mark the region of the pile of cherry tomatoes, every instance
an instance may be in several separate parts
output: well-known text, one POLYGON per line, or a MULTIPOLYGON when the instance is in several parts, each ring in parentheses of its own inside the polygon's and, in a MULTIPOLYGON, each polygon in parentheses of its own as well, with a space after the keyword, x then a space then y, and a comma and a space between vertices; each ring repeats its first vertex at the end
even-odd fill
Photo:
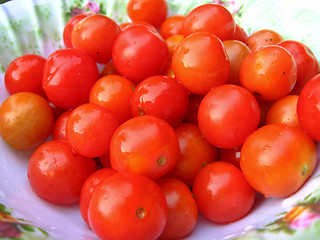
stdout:
POLYGON ((5 74, 5 85, 10 95, 0 106, 0 134, 6 143, 17 150, 35 150, 29 161, 28 176, 31 187, 39 197, 56 204, 73 204, 79 201, 81 216, 100 239, 178 239, 189 235, 196 225, 199 212, 215 223, 226 224, 242 218, 249 213, 255 201, 256 192, 268 197, 286 197, 296 192, 312 174, 317 162, 316 142, 320 140, 320 84, 319 63, 309 48, 301 42, 283 39, 280 34, 270 29, 262 29, 248 36, 226 8, 217 4, 205 4, 194 9, 186 16, 169 16, 166 0, 130 0, 126 11, 132 22, 119 25, 109 17, 101 15, 80 15, 73 18, 66 24, 63 36, 66 48, 54 51, 48 58, 30 54, 15 59, 8 67, 5 74))

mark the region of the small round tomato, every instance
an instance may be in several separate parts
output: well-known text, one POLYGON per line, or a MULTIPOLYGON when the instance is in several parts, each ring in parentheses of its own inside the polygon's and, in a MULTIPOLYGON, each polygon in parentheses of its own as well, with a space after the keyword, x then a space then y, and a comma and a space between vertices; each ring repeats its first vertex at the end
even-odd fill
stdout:
POLYGON ((213 34, 223 41, 229 39, 233 39, 234 34, 236 25, 233 17, 231 13, 224 6, 217 4, 203 4, 198 7, 194 8, 186 17, 184 22, 182 32, 185 37, 193 33, 198 32, 209 32, 213 34))
POLYGON ((317 158, 317 153, 315 144, 311 138, 299 127, 290 126, 285 124, 270 124, 262 127, 257 130, 248 137, 244 143, 241 150, 240 163, 241 169, 245 177, 252 187, 266 197, 286 197, 292 194, 298 190, 310 176, 314 170, 317 158))
POLYGON ((192 190, 199 210, 202 214, 210 220, 216 223, 229 223, 243 218, 252 208, 255 198, 255 191, 249 184, 243 175, 240 169, 239 169, 230 163, 221 161, 217 161, 209 164, 202 169, 198 174, 194 182, 192 190))
POLYGON ((110 148, 110 144, 111 138, 113 134, 119 125, 114 115, 108 110, 106 108, 96 104, 88 103, 80 106, 73 110, 68 118, 66 128, 66 132, 67 140, 75 151, 84 156, 89 157, 98 157, 103 155, 109 152, 110 148))
POLYGON ((282 41, 283 39, 283 37, 277 32, 270 29, 262 29, 253 33, 249 36, 248 37, 245 42, 251 50, 252 51, 254 51, 259 48, 270 45, 274 45, 282 41))
POLYGON ((81 21, 77 23, 74 27, 72 34, 72 44, 74 48, 85 50, 97 63, 107 64, 111 60, 112 54, 112 49, 115 39, 120 32, 120 28, 115 21, 108 17, 103 15, 92 15, 85 18, 81 21))
POLYGON ((153 181, 145 176, 126 173, 115 173, 99 182, 92 195, 88 210, 88 217, 90 226, 100 239, 108 239, 127 240, 125 239, 139 240, 143 239, 148 240, 153 240, 158 238, 165 226, 167 219, 168 209, 165 196, 159 186, 153 181))
POLYGON ((84 103, 88 102, 89 99, 90 89, 99 78, 99 71, 97 66, 93 59, 82 50, 69 48, 70 49, 60 49, 55 51, 47 58, 44 69, 44 74, 42 84, 44 90, 50 102, 51 102, 58 107, 65 109, 72 109, 84 103))
POLYGON ((198 125, 205 139, 213 145, 220 148, 235 148, 241 146, 246 138, 257 128, 260 120, 260 111, 258 103, 253 95, 246 89, 238 85, 226 84, 217 87, 210 91, 203 99, 200 104, 198 112, 198 125))
POLYGON ((164 39, 166 39, 171 36, 176 35, 181 35, 182 33, 183 23, 185 19, 185 16, 181 15, 173 15, 171 16, 170 16, 164 20, 160 27, 159 32, 164 39))
POLYGON ((238 168, 241 169, 240 164, 241 146, 236 148, 230 149, 226 149, 220 148, 219 150, 218 159, 222 161, 228 162, 232 164, 238 168))
POLYGON ((70 110, 68 110, 61 114, 55 121, 52 131, 52 139, 55 140, 67 140, 66 133, 66 127, 67 121, 72 111, 70 110))
POLYGON ((160 118, 148 115, 133 117, 121 125, 115 132, 111 140, 110 155, 111 166, 116 170, 120 172, 129 172, 144 175, 154 180, 163 176, 171 170, 176 163, 180 155, 179 140, 173 128, 166 122, 160 118))
POLYGON ((49 104, 45 99, 37 94, 29 92, 21 92, 12 95, 3 102, 0 107, 0 135, 7 144, 17 150, 28 150, 36 148, 48 138, 51 132, 54 122, 54 118, 53 113, 49 104))
POLYGON ((89 225, 88 218, 88 210, 92 195, 94 190, 99 183, 104 179, 117 172, 114 169, 110 168, 103 168, 96 171, 86 178, 86 179, 82 186, 80 195, 79 206, 81 216, 85 222, 89 225))
POLYGON ((177 162, 173 168, 166 176, 175 178, 180 180, 190 187, 192 187, 193 182, 196 176, 201 169, 208 164, 213 161, 217 160, 218 149, 212 145, 204 139, 197 125, 188 123, 183 123, 178 126, 175 129, 177 135, 179 140, 179 144, 181 151, 180 157, 177 162))
POLYGON ((299 122, 297 116, 297 104, 299 96, 297 95, 288 95, 273 103, 266 115, 266 124, 281 123, 288 124, 294 126, 299 126, 299 122))
POLYGON ((4 78, 5 86, 7 90, 10 95, 20 92, 32 92, 44 97, 45 96, 44 92, 42 88, 42 84, 43 72, 46 59, 39 55, 33 54, 27 54, 21 56, 17 58, 11 62, 6 70, 4 78))
POLYGON ((167 77, 168 76, 157 75, 148 78, 139 83, 135 90, 131 99, 131 113, 133 117, 141 115, 150 115, 158 117, 164 120, 173 126, 180 124, 184 118, 188 109, 189 98, 188 93, 182 85, 175 79, 167 77))
POLYGON ((152 29, 141 25, 133 24, 120 33, 114 43, 112 55, 113 61, 119 73, 130 80, 137 83, 148 77, 155 75, 162 74, 165 70, 169 61, 169 51, 164 39, 161 36, 161 35, 152 29))
POLYGON ((130 105, 131 99, 134 92, 134 88, 135 88, 133 83, 127 79, 121 76, 117 75, 108 75, 99 79, 93 86, 90 92, 89 101, 91 103, 97 104, 102 106, 106 108, 114 114, 117 119, 119 124, 120 124, 131 118, 130 105))
POLYGON ((297 115, 300 126, 316 141, 320 141, 320 108, 319 110, 320 102, 320 74, 318 74, 307 82, 303 88, 299 96, 297 106, 297 115))
POLYGON ((157 180, 156 182, 163 192, 166 198, 167 203, 168 207, 168 215, 166 224, 159 238, 162 239, 180 239, 186 236, 192 232, 195 227, 197 223, 198 215, 198 210, 197 205, 191 191, 186 184, 179 180, 172 178, 165 178, 157 180))
POLYGON ((297 67, 294 59, 288 51, 282 47, 275 45, 270 46, 266 46, 250 53, 242 62, 239 76, 241 85, 263 99, 268 100, 277 100, 289 94, 296 82, 297 72, 297 67))
POLYGON ((168 6, 166 0, 129 0, 128 4, 127 5, 127 13, 129 18, 133 21, 143 21, 151 24, 156 27, 159 27, 163 22, 166 18, 168 13, 168 6))
POLYGON ((198 112, 199 106, 204 96, 202 95, 196 95, 190 94, 189 97, 189 103, 188 110, 186 114, 185 118, 183 122, 187 123, 191 123, 198 124, 198 112))
POLYGON ((293 94, 299 94, 306 83, 308 81, 314 76, 318 74, 319 72, 319 64, 317 59, 313 53, 307 46, 300 42, 292 40, 284 40, 286 41, 279 42, 278 45, 283 47, 290 52, 290 53, 293 57, 297 65, 297 81, 292 91, 293 94))
POLYGON ((96 165, 93 159, 83 157, 76 153, 66 141, 58 140, 53 140, 43 144, 35 150, 29 161, 28 170, 28 178, 31 186, 35 193, 41 198, 56 204, 71 204, 79 201, 82 186, 87 177, 96 170, 96 165))
POLYGON ((230 73, 230 62, 222 42, 213 34, 206 32, 199 32, 191 35, 182 40, 175 51, 172 58, 172 68, 176 77, 189 92, 199 95, 204 95, 211 89, 219 85, 226 83, 230 73))
POLYGON ((240 41, 244 43, 245 43, 248 37, 248 35, 246 31, 238 24, 236 22, 236 26, 235 33, 233 39, 236 40, 240 41))
POLYGON ((72 39, 72 33, 75 25, 82 20, 88 16, 88 14, 81 14, 76 16, 75 16, 70 19, 66 24, 64 28, 63 35, 63 40, 66 48, 73 48, 72 39))
POLYGON ((100 75, 101 77, 109 75, 119 75, 119 74, 113 62, 114 61, 111 61, 105 65, 101 71, 100 75))
POLYGON ((171 58, 175 50, 179 44, 184 38, 184 36, 182 35, 173 35, 169 37, 165 39, 165 41, 168 47, 170 56, 171 58))

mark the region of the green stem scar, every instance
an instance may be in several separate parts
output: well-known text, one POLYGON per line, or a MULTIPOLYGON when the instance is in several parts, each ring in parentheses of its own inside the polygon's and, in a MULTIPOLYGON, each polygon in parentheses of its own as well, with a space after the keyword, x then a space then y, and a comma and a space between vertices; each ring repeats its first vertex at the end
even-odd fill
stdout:
POLYGON ((307 173, 308 169, 308 165, 306 164, 304 164, 301 171, 301 175, 303 176, 307 173))
POLYGON ((136 212, 136 216, 140 219, 144 218, 146 215, 146 210, 142 207, 138 207, 140 208, 137 208, 136 212))
POLYGON ((165 156, 161 155, 157 160, 158 166, 163 166, 165 164, 166 160, 165 156))

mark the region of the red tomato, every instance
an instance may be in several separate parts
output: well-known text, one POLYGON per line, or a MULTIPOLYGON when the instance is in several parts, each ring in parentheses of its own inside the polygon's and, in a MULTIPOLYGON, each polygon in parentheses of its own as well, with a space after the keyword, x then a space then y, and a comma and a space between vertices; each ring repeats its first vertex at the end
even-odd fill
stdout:
POLYGON ((57 204, 67 204, 76 203, 80 197, 81 188, 86 178, 96 170, 96 165, 94 160, 89 158, 85 158, 77 154, 66 141, 58 140, 53 140, 43 144, 39 147, 36 150, 32 155, 29 161, 28 170, 28 177, 31 187, 38 196, 50 202, 57 204))
POLYGON ((189 97, 189 105, 187 113, 185 117, 184 122, 189 123, 199 124, 198 123, 198 110, 200 103, 202 100, 204 96, 202 95, 196 95, 190 94, 189 97))
POLYGON ((198 210, 197 205, 190 190, 187 185, 183 183, 183 182, 173 178, 165 178, 157 180, 157 183, 165 195, 168 207, 168 215, 166 224, 160 236, 160 239, 180 239, 186 236, 192 232, 196 225, 198 217, 198 210))
POLYGON ((113 134, 119 125, 114 115, 108 110, 106 108, 96 104, 88 103, 80 106, 73 110, 67 121, 66 132, 67 140, 75 151, 82 155, 86 157, 98 157, 104 155, 110 151, 110 144, 111 138, 113 134))
POLYGON ((64 28, 63 35, 63 40, 66 48, 73 48, 72 41, 72 33, 75 25, 82 20, 88 16, 90 16, 87 14, 82 14, 75 16, 70 19, 66 24, 64 28))
POLYGON ((170 57, 168 48, 164 40, 161 35, 150 28, 140 25, 131 25, 121 32, 114 43, 112 55, 114 63, 119 73, 123 76, 137 83, 149 76, 161 74, 165 71, 170 57))
POLYGON ((197 125, 188 123, 183 123, 178 126, 175 129, 177 135, 179 140, 179 145, 181 150, 181 154, 176 164, 173 168, 166 176, 172 177, 178 179, 182 181, 190 187, 192 187, 193 182, 196 176, 201 169, 208 164, 213 161, 217 160, 217 155, 218 151, 217 148, 208 143, 203 137, 197 125))
POLYGON ((72 111, 70 110, 68 110, 61 114, 56 120, 53 127, 52 132, 52 139, 55 140, 67 140, 66 133, 66 127, 67 121, 72 111))
POLYGON ((84 221, 89 225, 88 218, 88 210, 92 195, 94 190, 99 183, 104 179, 117 172, 114 169, 110 168, 103 168, 101 169, 96 171, 86 178, 86 179, 82 186, 81 191, 79 203, 80 213, 84 221))
POLYGON ((10 95, 20 92, 32 92, 44 97, 45 96, 44 92, 42 88, 42 84, 43 72, 46 59, 41 56, 34 54, 28 54, 20 56, 11 62, 6 70, 4 78, 5 87, 10 95))
POLYGON ((218 159, 222 161, 228 162, 232 164, 238 168, 241 169, 240 167, 240 163, 241 147, 237 147, 237 148, 230 149, 226 149, 220 148, 219 150, 218 159))
POLYGON ((318 74, 307 82, 303 88, 299 96, 297 104, 297 115, 300 126, 316 141, 320 141, 320 111, 319 107, 320 105, 320 74, 318 74))
POLYGON ((217 37, 210 33, 206 32, 199 32, 191 35, 182 40, 175 51, 172 58, 172 67, 176 77, 188 91, 195 94, 202 95, 206 94, 212 88, 226 83, 230 73, 230 62, 224 47, 221 41, 217 37))
POLYGON ((60 49, 55 51, 47 58, 44 70, 44 74, 42 84, 43 88, 50 102, 51 102, 58 107, 65 109, 71 109, 89 101, 90 90, 93 85, 99 78, 99 71, 97 66, 90 56, 83 51, 78 49, 73 49, 60 49))
POLYGON ((244 43, 245 43, 248 37, 248 35, 246 31, 238 24, 236 22, 236 27, 233 39, 236 40, 240 41, 244 43))
POLYGON ((131 101, 131 113, 133 117, 141 115, 150 115, 158 117, 164 120, 173 126, 180 124, 184 118, 188 109, 189 98, 188 93, 182 85, 175 79, 167 77, 168 76, 157 75, 148 78, 139 83, 134 92, 131 101))
POLYGON ((105 65, 101 71, 100 75, 101 77, 109 75, 119 75, 119 74, 113 62, 114 61, 110 61, 109 63, 105 65))
POLYGON ((175 50, 179 44, 184 38, 184 36, 182 35, 171 35, 173 36, 169 36, 165 41, 168 47, 170 56, 171 58, 175 50))
POLYGON ((144 21, 151 24, 156 27, 159 27, 166 18, 168 13, 168 6, 166 0, 129 0, 128 4, 127 5, 127 13, 129 18, 133 21, 144 21))
POLYGON ((300 128, 283 124, 270 124, 262 127, 257 130, 248 137, 244 143, 241 150, 240 163, 241 168, 244 175, 252 187, 262 194, 266 197, 286 197, 292 194, 298 190, 310 176, 316 166, 317 154, 315 144, 311 138, 300 128))
POLYGON ((286 41, 279 42, 278 45, 283 47, 290 52, 290 53, 293 57, 297 65, 297 81, 292 91, 293 94, 299 94, 306 83, 308 81, 314 76, 318 74, 319 72, 319 64, 317 59, 312 52, 307 46, 300 42, 292 40, 284 40, 286 41))
POLYGON ((100 105, 106 108, 114 114, 120 124, 131 118, 130 106, 130 102, 135 88, 133 83, 127 79, 121 76, 117 75, 109 75, 101 78, 94 84, 91 90, 89 98, 89 102, 100 105))
POLYGON ((294 59, 288 51, 282 47, 276 45, 266 46, 250 53, 242 62, 240 70, 240 84, 264 100, 277 100, 289 94, 296 82, 297 72, 297 67, 294 59))
POLYGON ((206 140, 215 146, 221 148, 235 148, 241 146, 246 138, 257 128, 260 120, 260 111, 258 103, 252 94, 246 89, 240 86, 228 84, 219 86, 210 91, 203 99, 200 104, 198 112, 198 124, 201 131, 206 140))
POLYGON ((130 119, 124 123, 117 129, 112 138, 110 149, 110 156, 111 166, 116 170, 120 172, 129 172, 144 175, 154 180, 164 176, 167 172, 171 170, 176 163, 180 155, 179 140, 173 128, 166 122, 160 118, 148 115, 144 115, 130 119))
POLYGON ((239 169, 230 163, 219 161, 208 164, 202 169, 197 176, 194 182, 192 190, 199 210, 205 217, 216 223, 229 223, 242 218, 251 210, 255 199, 255 191, 249 184, 239 169))
POLYGON ((234 35, 236 26, 232 15, 224 6, 216 4, 204 4, 192 9, 186 17, 184 22, 182 31, 184 36, 186 37, 191 34, 197 32, 209 32, 213 34, 223 41, 225 40, 232 39, 234 35))
POLYGON ((11 95, 0 105, 0 135, 7 144, 13 148, 19 150, 30 150, 36 148, 48 138, 51 132, 54 122, 54 118, 53 113, 49 104, 45 99, 37 94, 29 92, 22 92, 11 95))
POLYGON ((120 32, 120 28, 115 21, 108 17, 103 15, 91 15, 79 22, 75 25, 72 34, 72 44, 74 48, 85 50, 97 63, 107 64, 111 60, 112 54, 112 49, 115 39, 120 32))
POLYGON ((100 239, 112 239, 123 240, 127 239, 138 240, 144 239, 149 240, 157 239, 163 230, 166 224, 168 208, 164 194, 157 184, 148 178, 140 175, 125 173, 114 173, 114 174, 102 180, 97 186, 94 191, 89 205, 88 214, 89 224, 100 239))
POLYGON ((176 35, 181 35, 182 33, 183 23, 185 19, 185 16, 181 15, 172 15, 165 19, 161 25, 159 31, 161 35, 164 39, 166 39, 171 36, 176 35))
POLYGON ((253 33, 247 38, 245 42, 251 50, 252 51, 254 51, 258 49, 259 48, 270 45, 274 45, 282 41, 283 39, 281 35, 277 32, 270 29, 262 29, 253 33))

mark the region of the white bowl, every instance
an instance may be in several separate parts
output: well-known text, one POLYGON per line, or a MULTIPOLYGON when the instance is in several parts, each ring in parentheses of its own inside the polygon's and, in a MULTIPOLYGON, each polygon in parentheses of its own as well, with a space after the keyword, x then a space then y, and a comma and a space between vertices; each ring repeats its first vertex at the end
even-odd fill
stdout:
MULTIPOLYGON (((36 53, 47 57, 53 50, 64 47, 62 37, 63 27, 72 14, 83 11, 99 12, 107 15, 120 23, 129 20, 126 16, 126 5, 128 0, 102 0, 90 1, 92 6, 87 5, 88 1, 80 0, 61 0, 57 1, 43 0, 15 0, 4 4, 0 5, 0 104, 9 96, 4 86, 4 72, 9 63, 15 58, 25 53, 36 53)), ((59 206, 51 204, 37 197, 30 188, 26 172, 28 161, 32 151, 26 152, 12 150, 0 137, 0 239, 5 233, 4 226, 21 234, 20 239, 65 239, 69 240, 84 239, 89 240, 98 239, 95 235, 86 225, 80 215, 78 206, 59 206), (10 212, 11 218, 6 217, 10 212)), ((320 205, 320 170, 318 165, 315 172, 305 185, 295 194, 285 199, 265 199, 259 195, 252 211, 244 218, 231 224, 219 225, 213 223, 201 216, 195 230, 185 239, 228 239, 236 237, 244 239, 316 239, 320 230, 320 212, 313 207, 320 205), (288 216, 292 213, 297 214, 288 216)), ((269 28, 279 32, 286 39, 292 39, 304 42, 320 60, 320 9, 318 0, 302 1, 276 0, 262 1, 236 0, 234 1, 214 1, 223 3, 230 11, 235 13, 235 19, 249 33, 262 28, 269 28)), ((171 13, 187 14, 195 6, 212 1, 168 0, 171 13)))

